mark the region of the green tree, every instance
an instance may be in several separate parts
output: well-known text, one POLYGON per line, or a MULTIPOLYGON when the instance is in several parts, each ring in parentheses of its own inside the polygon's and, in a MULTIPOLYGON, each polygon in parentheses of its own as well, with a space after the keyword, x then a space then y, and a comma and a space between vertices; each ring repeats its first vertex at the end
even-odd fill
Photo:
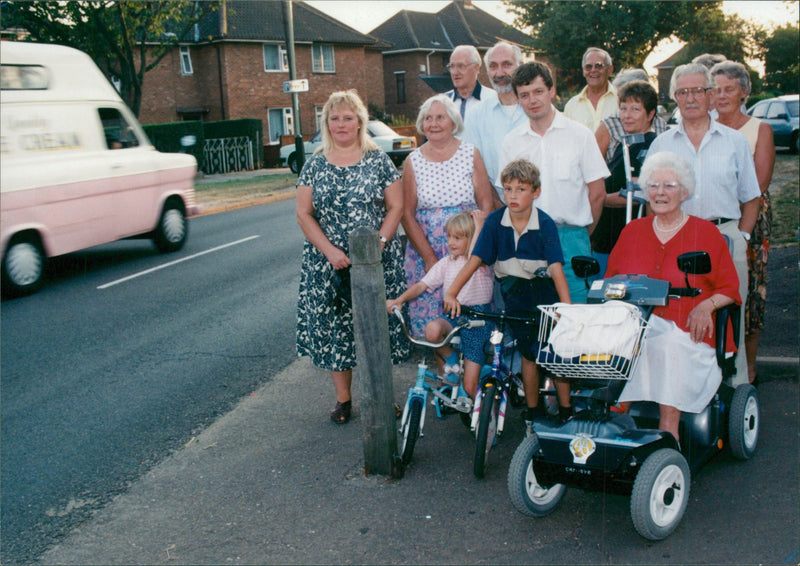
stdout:
POLYGON ((698 11, 685 26, 675 31, 676 37, 688 42, 675 63, 680 64, 688 62, 695 57, 704 53, 721 54, 730 60, 744 63, 749 58, 757 54, 757 38, 764 32, 760 27, 735 15, 726 15, 719 9, 698 11))
POLYGON ((109 78, 119 78, 121 97, 138 117, 145 73, 153 68, 191 32, 195 23, 216 7, 216 2, 160 1, 120 1, 2 2, 2 19, 4 28, 21 28, 27 31, 31 41, 67 45, 87 52, 109 78))
MULTIPOLYGON (((515 23, 520 28, 527 28, 531 31, 533 48, 545 54, 561 70, 579 69, 582 54, 588 46, 602 47, 613 55, 615 69, 632 66, 641 67, 645 58, 662 39, 670 37, 686 27, 686 23, 695 19, 698 13, 711 10, 720 11, 721 2, 681 2, 665 1, 643 2, 607 1, 551 1, 505 0, 510 12, 516 16, 515 23)), ((576 73, 571 77, 573 81, 580 81, 580 74, 576 73)))
POLYGON ((786 25, 775 29, 760 41, 760 53, 765 63, 765 87, 776 90, 782 93, 796 93, 800 87, 800 50, 797 43, 800 38, 800 31, 797 25, 786 25))

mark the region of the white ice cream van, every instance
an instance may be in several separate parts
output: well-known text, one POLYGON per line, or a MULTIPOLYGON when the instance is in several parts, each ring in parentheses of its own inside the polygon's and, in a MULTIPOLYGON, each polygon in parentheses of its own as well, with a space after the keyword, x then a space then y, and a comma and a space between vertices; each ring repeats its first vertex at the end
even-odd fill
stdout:
POLYGON ((64 46, 2 41, 0 45, 0 246, 2 253, 2 294, 17 295, 34 292, 41 284, 47 258, 129 237, 151 237, 159 250, 166 252, 181 249, 187 237, 187 217, 196 213, 194 186, 196 162, 192 155, 159 153, 150 143, 137 120, 104 75, 86 53, 64 46))

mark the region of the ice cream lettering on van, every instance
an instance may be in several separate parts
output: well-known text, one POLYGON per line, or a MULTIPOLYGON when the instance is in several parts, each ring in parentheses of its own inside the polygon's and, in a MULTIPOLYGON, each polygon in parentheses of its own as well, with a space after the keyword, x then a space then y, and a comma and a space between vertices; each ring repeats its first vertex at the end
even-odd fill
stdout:
POLYGON ((33 152, 46 151, 71 150, 81 148, 82 144, 78 133, 73 131, 47 131, 49 127, 47 119, 39 117, 28 117, 30 118, 13 119, 9 121, 9 129, 12 135, 3 135, 0 139, 0 152, 7 155, 13 151, 33 152), (45 130, 32 132, 29 130, 45 130))

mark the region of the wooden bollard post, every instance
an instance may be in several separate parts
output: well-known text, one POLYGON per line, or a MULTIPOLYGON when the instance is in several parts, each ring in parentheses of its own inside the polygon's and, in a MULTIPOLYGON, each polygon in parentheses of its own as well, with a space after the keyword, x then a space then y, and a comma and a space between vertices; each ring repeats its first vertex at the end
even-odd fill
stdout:
POLYGON ((363 422, 364 466, 365 474, 393 475, 393 461, 397 448, 390 344, 386 306, 386 292, 381 261, 382 252, 377 231, 367 227, 357 227, 350 236, 351 285, 357 364, 354 372, 361 391, 361 417, 363 422))

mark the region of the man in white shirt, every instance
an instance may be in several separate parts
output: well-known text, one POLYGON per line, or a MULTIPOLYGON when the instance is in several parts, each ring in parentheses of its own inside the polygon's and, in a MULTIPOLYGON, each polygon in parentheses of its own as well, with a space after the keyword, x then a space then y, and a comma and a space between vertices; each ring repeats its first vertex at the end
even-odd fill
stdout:
POLYGON ((518 158, 528 159, 540 169, 542 193, 534 204, 551 217, 557 226, 564 259, 564 268, 572 302, 586 302, 586 290, 584 281, 575 275, 571 266, 571 258, 577 255, 592 255, 589 237, 601 214, 605 197, 604 179, 610 174, 593 134, 588 128, 567 118, 552 105, 556 93, 551 71, 547 65, 539 62, 521 64, 512 76, 512 85, 520 104, 528 118, 527 122, 515 128, 503 140, 498 167, 502 171, 506 164, 518 158))
POLYGON ((481 100, 496 97, 496 92, 478 83, 478 77, 481 63, 480 54, 473 45, 459 45, 452 52, 447 68, 450 73, 454 88, 444 93, 454 101, 463 119, 466 115, 466 111, 476 104, 481 100))
POLYGON ((602 119, 614 114, 618 111, 617 91, 610 81, 610 77, 613 72, 613 66, 611 57, 605 50, 595 47, 588 47, 582 58, 582 72, 587 84, 579 94, 571 98, 564 107, 564 115, 569 118, 585 125, 593 132, 597 129, 602 119))
MULTIPOLYGON (((670 95, 678 105, 682 117, 678 126, 658 136, 650 146, 648 157, 665 150, 675 153, 687 161, 693 168, 696 180, 695 195, 682 203, 682 211, 715 223, 721 233, 727 236, 732 245, 732 255, 739 279, 740 297, 747 297, 748 275, 746 253, 747 243, 758 216, 760 191, 752 155, 746 138, 739 132, 718 123, 709 113, 713 98, 713 81, 708 69, 701 64, 692 63, 677 67, 673 73, 670 84, 670 95)), ((744 311, 742 308, 736 384, 749 382, 744 344, 744 311)))
POLYGON ((468 110, 461 139, 473 144, 479 151, 483 159, 490 180, 493 184, 497 195, 496 208, 504 203, 503 186, 495 183, 501 171, 498 166, 500 149, 504 136, 515 127, 527 122, 527 117, 519 105, 511 83, 511 75, 522 62, 522 53, 518 47, 501 40, 486 52, 484 59, 491 84, 498 96, 483 100, 468 110))

